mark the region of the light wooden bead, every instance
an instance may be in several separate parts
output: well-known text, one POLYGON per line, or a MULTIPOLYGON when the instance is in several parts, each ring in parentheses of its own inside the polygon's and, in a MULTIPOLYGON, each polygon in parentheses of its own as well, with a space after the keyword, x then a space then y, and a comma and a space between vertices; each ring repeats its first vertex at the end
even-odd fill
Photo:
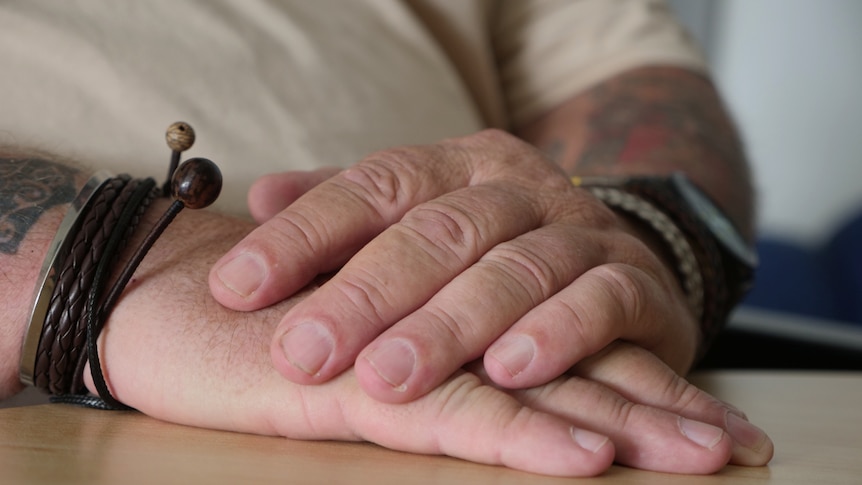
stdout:
POLYGON ((166 140, 167 144, 172 151, 181 152, 188 150, 195 143, 195 132, 189 124, 184 122, 175 122, 168 127, 166 134, 166 140))

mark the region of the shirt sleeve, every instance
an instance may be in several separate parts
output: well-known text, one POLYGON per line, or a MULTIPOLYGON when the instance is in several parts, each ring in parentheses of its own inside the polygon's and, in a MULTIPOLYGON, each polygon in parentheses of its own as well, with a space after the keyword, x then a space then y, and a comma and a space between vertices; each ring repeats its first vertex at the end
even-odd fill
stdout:
POLYGON ((677 20, 663 0, 501 0, 492 32, 499 75, 510 123, 517 126, 529 121, 569 98, 608 78, 630 69, 651 65, 670 65, 706 73, 707 65, 694 39, 677 20))

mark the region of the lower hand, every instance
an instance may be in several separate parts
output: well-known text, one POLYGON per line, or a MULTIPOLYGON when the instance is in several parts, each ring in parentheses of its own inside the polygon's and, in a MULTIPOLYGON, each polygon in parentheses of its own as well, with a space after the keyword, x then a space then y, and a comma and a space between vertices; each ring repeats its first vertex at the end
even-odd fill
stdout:
POLYGON ((204 212, 192 212, 176 222, 148 256, 118 304, 100 339, 101 358, 111 392, 121 401, 155 417, 186 425, 303 439, 366 440, 394 449, 417 453, 440 454, 546 474, 571 476, 598 475, 614 461, 631 467, 683 473, 711 473, 730 463, 757 465, 768 462, 773 446, 765 434, 739 417, 741 413, 685 382, 652 354, 629 344, 618 343, 579 363, 570 373, 540 387, 507 392, 495 386, 479 361, 451 375, 430 392, 408 404, 391 404, 372 399, 361 389, 352 368, 323 385, 302 386, 283 379, 270 365, 269 340, 282 314, 315 294, 310 290, 257 313, 235 312, 216 304, 200 282, 215 258, 237 239, 243 224, 204 212), (171 244, 171 252, 158 251, 159 244, 171 244))

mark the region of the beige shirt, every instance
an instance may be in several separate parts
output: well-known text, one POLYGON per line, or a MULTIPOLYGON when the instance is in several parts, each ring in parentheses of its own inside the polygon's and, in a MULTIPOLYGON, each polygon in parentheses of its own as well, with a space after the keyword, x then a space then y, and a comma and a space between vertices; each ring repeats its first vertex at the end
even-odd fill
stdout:
POLYGON ((185 156, 205 156, 220 164, 226 185, 218 206, 235 213, 245 213, 245 194, 250 183, 262 173, 327 165, 350 166, 372 151, 402 144, 426 143, 474 132, 488 126, 508 127, 525 122, 605 78, 634 67, 651 64, 669 64, 704 70, 704 62, 689 37, 674 21, 660 0, 241 0, 154 0, 139 2, 107 0, 21 0, 3 2, 0 11, 0 145, 35 147, 75 158, 93 167, 162 179, 169 159, 163 136, 166 126, 179 119, 191 123, 197 133, 197 143, 185 156))

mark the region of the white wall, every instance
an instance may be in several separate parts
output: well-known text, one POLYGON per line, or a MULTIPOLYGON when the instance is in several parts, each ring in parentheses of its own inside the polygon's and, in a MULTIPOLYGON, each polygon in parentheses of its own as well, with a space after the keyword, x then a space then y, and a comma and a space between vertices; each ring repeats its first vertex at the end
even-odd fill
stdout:
POLYGON ((801 242, 814 244, 823 239, 854 210, 862 210, 862 0, 719 0, 711 12, 714 22, 709 33, 709 52, 718 84, 742 128, 760 188, 761 226, 764 234, 784 236, 801 242))

